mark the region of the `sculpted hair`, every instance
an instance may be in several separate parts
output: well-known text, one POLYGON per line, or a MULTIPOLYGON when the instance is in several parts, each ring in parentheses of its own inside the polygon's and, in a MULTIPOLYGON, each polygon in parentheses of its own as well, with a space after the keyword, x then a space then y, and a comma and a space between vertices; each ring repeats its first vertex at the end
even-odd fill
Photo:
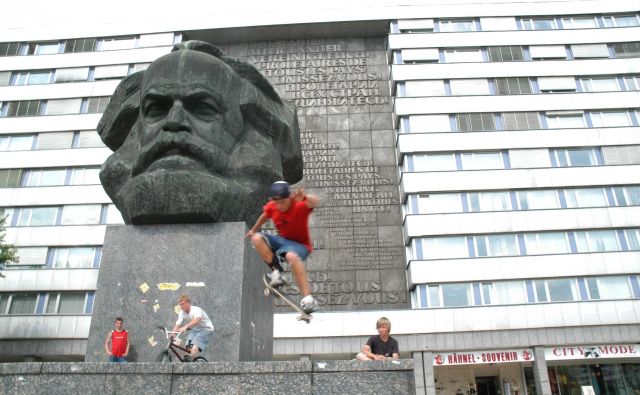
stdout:
POLYGON ((376 323, 376 328, 379 328, 383 326, 387 326, 388 329, 391 330, 391 323, 389 319, 385 317, 382 317, 378 319, 376 323))

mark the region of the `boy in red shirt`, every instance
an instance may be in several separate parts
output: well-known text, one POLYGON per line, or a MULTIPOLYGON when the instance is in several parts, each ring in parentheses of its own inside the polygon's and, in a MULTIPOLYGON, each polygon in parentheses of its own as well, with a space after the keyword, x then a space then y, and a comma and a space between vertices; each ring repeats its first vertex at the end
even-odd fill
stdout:
POLYGON ((130 345, 127 331, 123 329, 123 318, 117 317, 114 324, 115 330, 111 331, 106 337, 104 346, 106 352, 109 357, 109 362, 125 363, 129 351, 130 345), (111 349, 109 349, 109 343, 111 343, 111 349))
POLYGON ((313 250, 309 233, 308 220, 312 210, 319 204, 319 199, 316 195, 306 194, 301 187, 291 194, 288 182, 283 181, 274 182, 269 188, 268 193, 270 200, 263 208, 263 212, 246 236, 251 238, 251 242, 261 257, 272 270, 270 285, 274 287, 278 287, 284 284, 281 274, 282 268, 279 263, 277 255, 283 254, 290 266, 300 290, 302 297, 300 304, 302 309, 308 314, 318 309, 318 304, 310 293, 305 267, 303 262, 313 250), (279 236, 258 232, 262 225, 270 219, 273 221, 278 232, 279 236))

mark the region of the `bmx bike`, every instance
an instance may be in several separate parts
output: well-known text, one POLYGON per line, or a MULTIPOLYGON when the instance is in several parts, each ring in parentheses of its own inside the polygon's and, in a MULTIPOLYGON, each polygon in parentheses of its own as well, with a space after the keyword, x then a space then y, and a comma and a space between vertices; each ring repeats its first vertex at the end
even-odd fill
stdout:
MULTIPOLYGON (((180 332, 168 331, 166 327, 162 327, 158 326, 158 329, 162 329, 165 333, 167 344, 166 350, 163 350, 158 358, 159 362, 173 362, 174 359, 181 362, 191 362, 191 359, 190 351, 193 346, 190 341, 184 348, 176 342, 179 340, 180 332)), ((205 358, 197 355, 192 361, 193 362, 208 362, 205 358)))

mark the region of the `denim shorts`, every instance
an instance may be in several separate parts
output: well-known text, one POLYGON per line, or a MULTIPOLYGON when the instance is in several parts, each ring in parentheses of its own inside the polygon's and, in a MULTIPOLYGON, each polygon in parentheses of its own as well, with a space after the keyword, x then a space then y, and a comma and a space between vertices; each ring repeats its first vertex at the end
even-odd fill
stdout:
POLYGON ((302 244, 291 240, 286 239, 282 237, 265 233, 261 233, 264 238, 266 239, 267 243, 273 252, 278 255, 288 252, 292 252, 296 254, 303 262, 307 258, 310 253, 308 249, 302 244))
POLYGON ((204 351, 208 343, 211 339, 214 331, 210 329, 193 329, 189 331, 187 339, 187 345, 191 341, 192 344, 199 347, 200 351, 204 351))

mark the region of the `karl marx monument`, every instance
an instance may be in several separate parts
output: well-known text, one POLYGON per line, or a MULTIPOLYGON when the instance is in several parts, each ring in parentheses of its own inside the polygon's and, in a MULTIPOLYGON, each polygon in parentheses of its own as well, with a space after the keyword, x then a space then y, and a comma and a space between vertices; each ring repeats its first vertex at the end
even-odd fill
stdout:
POLYGON ((122 81, 116 90, 98 126, 98 131, 105 144, 115 152, 102 166, 100 177, 105 190, 120 211, 126 224, 152 224, 167 223, 253 221, 260 215, 268 185, 280 179, 296 184, 302 177, 302 157, 295 107, 282 101, 268 81, 251 65, 243 61, 228 57, 215 47, 205 42, 189 41, 175 46, 172 52, 154 61, 147 70, 135 74, 122 81))
POLYGON ((175 45, 172 52, 157 59, 149 67, 121 80, 97 128, 101 138, 114 153, 103 164, 100 175, 104 189, 120 211, 127 225, 107 227, 86 355, 86 361, 105 361, 104 340, 116 317, 123 317, 131 345, 128 361, 153 361, 166 347, 164 332, 157 326, 172 328, 177 318, 177 298, 187 293, 196 305, 208 312, 216 331, 204 355, 210 361, 270 360, 272 356, 273 308, 271 300, 262 296, 261 277, 266 268, 245 238, 246 222, 253 223, 261 213, 268 186, 277 179, 295 183, 302 179, 302 155, 295 107, 281 99, 269 82, 250 64, 227 56, 215 47, 205 42, 191 41, 175 45))

